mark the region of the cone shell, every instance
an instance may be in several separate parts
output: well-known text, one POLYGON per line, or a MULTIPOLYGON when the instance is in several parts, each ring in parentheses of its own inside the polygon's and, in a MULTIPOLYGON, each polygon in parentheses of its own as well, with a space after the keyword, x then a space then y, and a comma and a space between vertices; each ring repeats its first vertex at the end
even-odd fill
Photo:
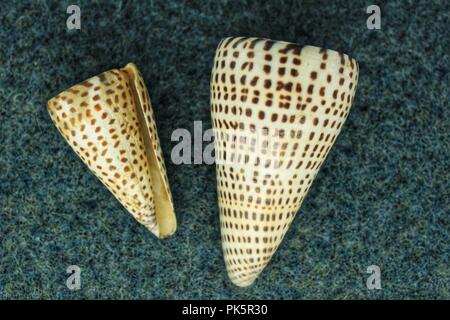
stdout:
POLYGON ((89 168, 135 218, 157 236, 162 238, 170 235, 177 229, 172 199, 152 108, 147 89, 139 72, 134 64, 128 64, 125 68, 107 71, 72 87, 48 101, 48 110, 52 119, 59 131, 76 153, 89 168))
POLYGON ((354 98, 358 75, 358 63, 346 55, 333 51, 310 46, 301 47, 295 44, 267 39, 238 37, 225 39, 220 42, 216 52, 211 81, 211 110, 215 138, 218 197, 220 212, 222 247, 227 270, 231 281, 238 286, 248 286, 254 281, 268 263, 280 244, 345 121, 354 98))

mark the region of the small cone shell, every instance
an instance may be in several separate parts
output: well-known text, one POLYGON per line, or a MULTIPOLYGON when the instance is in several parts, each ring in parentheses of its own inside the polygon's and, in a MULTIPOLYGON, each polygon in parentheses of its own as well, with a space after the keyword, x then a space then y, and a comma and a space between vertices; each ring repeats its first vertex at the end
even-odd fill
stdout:
POLYGON ((268 263, 280 244, 345 121, 352 103, 358 78, 358 63, 346 55, 333 51, 310 46, 301 47, 295 44, 258 38, 237 37, 223 39, 217 49, 211 79, 211 110, 215 138, 217 179, 223 253, 229 277, 234 284, 244 287, 252 283, 268 263))
POLYGON ((176 221, 172 199, 152 108, 148 93, 142 78, 134 64, 128 64, 125 68, 107 71, 72 87, 48 101, 48 110, 52 119, 59 131, 82 160, 132 215, 155 235, 162 238, 170 235, 176 231, 176 221))

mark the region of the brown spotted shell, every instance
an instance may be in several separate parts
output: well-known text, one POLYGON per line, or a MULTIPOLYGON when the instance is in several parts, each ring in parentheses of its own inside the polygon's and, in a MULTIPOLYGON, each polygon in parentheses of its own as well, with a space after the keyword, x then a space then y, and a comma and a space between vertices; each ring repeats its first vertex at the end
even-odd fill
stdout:
POLYGON ((135 65, 130 63, 126 67, 107 71, 72 87, 48 101, 48 110, 52 119, 59 131, 77 154, 89 168, 135 218, 159 238, 171 235, 177 229, 172 199, 152 108, 147 89, 139 72, 135 65))
POLYGON ((334 51, 310 46, 301 47, 295 44, 258 38, 224 38, 217 47, 211 80, 211 109, 215 140, 218 197, 220 212, 222 247, 229 277, 237 286, 249 286, 266 266, 280 244, 345 121, 354 98, 358 75, 358 65, 354 59, 334 51))

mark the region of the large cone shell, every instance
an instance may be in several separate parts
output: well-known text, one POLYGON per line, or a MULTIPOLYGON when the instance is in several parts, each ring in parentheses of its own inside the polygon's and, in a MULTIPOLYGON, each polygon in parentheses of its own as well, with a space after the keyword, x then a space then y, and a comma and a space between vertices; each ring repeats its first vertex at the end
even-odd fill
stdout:
POLYGON ((170 190, 152 108, 148 93, 142 78, 134 64, 128 64, 124 69, 111 70, 89 79, 59 94, 48 102, 48 110, 52 119, 59 131, 80 158, 132 215, 158 237, 166 237, 176 230, 176 223, 170 190))
POLYGON ((213 126, 215 130, 215 141, 222 244, 225 262, 230 279, 238 286, 249 286, 265 267, 279 246, 347 117, 354 97, 358 76, 358 66, 355 60, 333 51, 310 46, 301 47, 295 44, 265 39, 240 37, 223 39, 217 49, 211 79, 211 102, 213 126))

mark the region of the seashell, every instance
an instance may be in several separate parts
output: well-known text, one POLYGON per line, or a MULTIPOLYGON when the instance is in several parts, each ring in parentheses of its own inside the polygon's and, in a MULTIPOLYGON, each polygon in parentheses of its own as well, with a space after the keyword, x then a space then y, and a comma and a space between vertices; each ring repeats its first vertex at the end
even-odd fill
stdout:
POLYGON ((296 44, 259 38, 236 37, 223 39, 217 47, 211 79, 211 109, 215 140, 217 183, 223 253, 228 275, 233 283, 243 287, 252 284, 268 263, 280 244, 345 121, 353 101, 358 77, 358 65, 354 59, 334 51, 311 46, 302 47, 296 44))
POLYGON ((132 215, 138 221, 159 238, 165 238, 176 231, 176 221, 169 184, 150 99, 144 82, 136 66, 131 63, 121 69, 110 70, 82 82, 59 94, 48 101, 48 110, 52 119, 59 131, 76 153, 90 169, 132 215))

